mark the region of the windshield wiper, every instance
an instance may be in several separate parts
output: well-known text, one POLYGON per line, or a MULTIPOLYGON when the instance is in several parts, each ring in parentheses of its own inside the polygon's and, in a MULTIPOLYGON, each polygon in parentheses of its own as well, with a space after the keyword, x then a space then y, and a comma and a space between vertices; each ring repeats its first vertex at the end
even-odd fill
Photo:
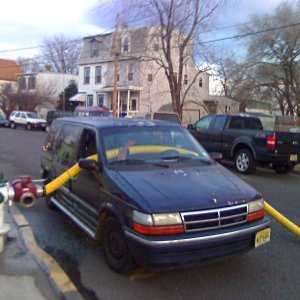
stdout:
POLYGON ((172 161, 174 160, 178 162, 179 161, 183 161, 192 159, 191 157, 183 156, 177 155, 179 156, 171 156, 161 157, 160 159, 164 161, 172 161))

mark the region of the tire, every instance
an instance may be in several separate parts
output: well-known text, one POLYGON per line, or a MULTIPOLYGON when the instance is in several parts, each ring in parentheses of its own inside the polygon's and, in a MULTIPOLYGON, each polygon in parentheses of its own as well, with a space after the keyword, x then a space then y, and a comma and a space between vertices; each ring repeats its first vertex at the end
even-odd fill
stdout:
POLYGON ((286 164, 274 163, 272 166, 275 171, 280 174, 286 174, 290 172, 294 169, 295 165, 293 164, 286 164))
POLYGON ((240 149, 236 154, 234 158, 234 161, 235 167, 239 173, 246 174, 250 174, 254 172, 256 167, 255 160, 254 162, 253 156, 250 150, 246 149, 240 149))
MULTIPOLYGON (((52 195, 45 195, 45 201, 47 206, 50 210, 54 210, 55 211, 59 209, 55 206, 56 205, 52 203, 51 200, 52 195)), ((44 184, 45 184, 45 185, 50 182, 52 181, 48 179, 47 178, 44 184)))
POLYGON ((12 129, 16 129, 16 124, 13 122, 10 123, 10 128, 12 129))
POLYGON ((102 245, 105 259, 112 270, 119 273, 124 273, 134 269, 135 265, 134 261, 130 253, 126 244, 125 237, 121 227, 119 223, 116 219, 112 217, 108 217, 104 222, 102 229, 101 240, 102 245))
POLYGON ((27 125, 26 123, 26 128, 28 131, 32 130, 32 126, 29 122, 27 125))

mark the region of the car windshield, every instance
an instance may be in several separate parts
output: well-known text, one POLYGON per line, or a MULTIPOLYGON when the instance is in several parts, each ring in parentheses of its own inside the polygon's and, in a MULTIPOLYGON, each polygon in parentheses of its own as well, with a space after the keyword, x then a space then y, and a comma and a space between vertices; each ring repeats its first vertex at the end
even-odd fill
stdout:
POLYGON ((39 118, 37 114, 33 113, 29 113, 26 115, 30 118, 34 119, 38 119, 39 118))
POLYGON ((143 163, 155 163, 160 164, 193 161, 197 160, 203 162, 210 162, 211 160, 208 154, 200 145, 189 133, 184 127, 152 126, 134 126, 132 127, 116 127, 104 130, 104 134, 103 139, 106 158, 109 164, 122 163, 134 164, 143 163))

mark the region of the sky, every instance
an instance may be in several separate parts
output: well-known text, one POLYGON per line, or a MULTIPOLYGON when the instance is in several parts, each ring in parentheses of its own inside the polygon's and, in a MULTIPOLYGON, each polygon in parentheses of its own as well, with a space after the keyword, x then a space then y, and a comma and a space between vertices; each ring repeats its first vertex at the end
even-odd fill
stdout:
MULTIPOLYGON (((56 36, 63 36, 70 40, 97 34, 109 29, 97 26, 92 18, 91 13, 94 6, 100 0, 83 0, 79 1, 69 0, 28 0, 24 1, 20 0, 2 0, 0 4, 0 58, 13 59, 20 57, 31 57, 35 54, 38 54, 38 46, 42 44, 44 39, 56 36), (36 49, 20 50, 26 48, 35 48, 36 49)), ((266 13, 271 11, 283 0, 227 0, 228 3, 219 16, 216 22, 218 28, 222 28, 210 33, 212 38, 230 36, 235 34, 233 25, 247 22, 250 16, 254 14, 266 13)))

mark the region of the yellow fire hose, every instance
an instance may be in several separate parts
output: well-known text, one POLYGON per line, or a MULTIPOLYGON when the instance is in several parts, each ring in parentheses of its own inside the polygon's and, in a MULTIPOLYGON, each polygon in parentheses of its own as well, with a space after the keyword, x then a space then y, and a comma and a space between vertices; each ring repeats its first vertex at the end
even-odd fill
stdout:
MULTIPOLYGON (((77 162, 76 164, 63 173, 55 179, 49 183, 45 185, 45 195, 48 195, 52 193, 67 182, 71 178, 76 176, 81 170, 77 162)), ((88 158, 93 159, 97 161, 98 159, 97 153, 93 155, 88 157, 88 158)))
MULTIPOLYGON (((81 170, 81 169, 77 163, 58 177, 49 183, 45 186, 45 195, 48 195, 52 193, 67 182, 70 178, 75 177, 81 170)), ((264 200, 265 206, 265 211, 272 217, 285 227, 290 231, 299 237, 300 237, 300 228, 285 217, 265 201, 264 200)), ((98 156, 96 154, 94 155, 88 157, 88 158, 96 160, 98 160, 98 156)))
POLYGON ((290 231, 299 237, 300 237, 300 227, 299 227, 289 220, 276 210, 270 205, 265 201, 264 200, 265 206, 265 211, 272 217, 285 227, 290 231))

